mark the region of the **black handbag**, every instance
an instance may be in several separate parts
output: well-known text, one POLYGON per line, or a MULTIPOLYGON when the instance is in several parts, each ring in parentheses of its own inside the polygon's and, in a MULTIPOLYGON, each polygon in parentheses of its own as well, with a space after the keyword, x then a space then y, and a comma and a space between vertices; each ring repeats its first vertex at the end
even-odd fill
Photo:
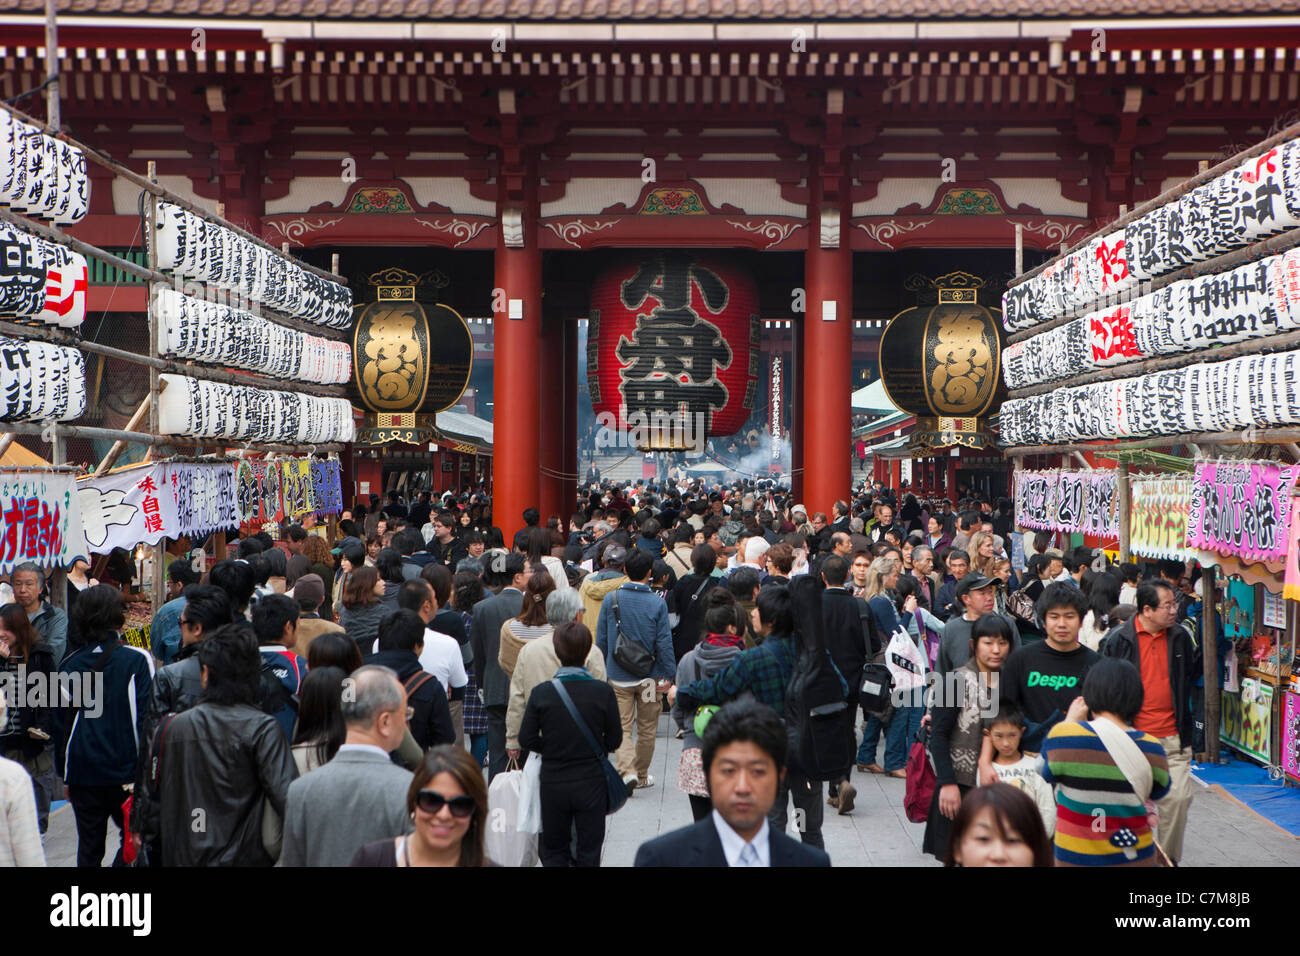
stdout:
POLYGON ((613 596, 612 604, 616 627, 616 635, 613 651, 613 658, 620 667, 633 677, 639 679, 648 677, 654 669, 655 655, 641 644, 624 636, 621 629, 621 619, 619 609, 619 596, 616 591, 613 596))
POLYGON ((608 802, 607 815, 616 812, 628 801, 627 785, 623 780, 597 742, 594 735, 578 711, 573 701, 559 678, 550 680, 560 699, 595 753, 604 773, 606 785, 608 802))
POLYGON ((869 714, 883 714, 890 709, 893 679, 888 667, 882 663, 869 663, 863 668, 859 699, 863 709, 869 714))

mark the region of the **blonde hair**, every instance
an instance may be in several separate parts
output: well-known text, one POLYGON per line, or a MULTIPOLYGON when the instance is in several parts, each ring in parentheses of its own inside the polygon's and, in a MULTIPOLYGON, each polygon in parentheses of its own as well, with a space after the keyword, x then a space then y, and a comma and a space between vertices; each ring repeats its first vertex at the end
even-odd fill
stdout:
POLYGON ((997 557, 995 536, 989 532, 979 531, 971 535, 966 549, 969 555, 971 569, 987 577, 992 577, 997 557), (980 557, 979 550, 985 540, 993 541, 995 548, 994 555, 986 559, 980 557))
POLYGON ((885 594, 884 581, 896 570, 901 569, 901 563, 898 558, 888 557, 877 557, 868 568, 863 598, 867 600, 885 594))

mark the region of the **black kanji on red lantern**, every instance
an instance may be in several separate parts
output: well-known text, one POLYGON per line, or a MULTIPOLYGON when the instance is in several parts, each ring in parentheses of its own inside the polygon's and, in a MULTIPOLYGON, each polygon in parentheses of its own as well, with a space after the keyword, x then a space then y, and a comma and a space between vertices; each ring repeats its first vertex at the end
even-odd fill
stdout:
POLYGON ((621 337, 615 352, 622 364, 620 389, 626 406, 638 408, 650 413, 710 413, 726 406, 729 390, 717 377, 718 370, 729 367, 733 353, 718 326, 704 319, 691 307, 692 287, 698 287, 705 306, 716 315, 726 308, 730 292, 726 284, 716 273, 698 264, 691 255, 665 253, 644 261, 633 276, 621 283, 620 299, 626 309, 637 310, 648 296, 659 300, 651 312, 639 314, 631 338, 621 337))

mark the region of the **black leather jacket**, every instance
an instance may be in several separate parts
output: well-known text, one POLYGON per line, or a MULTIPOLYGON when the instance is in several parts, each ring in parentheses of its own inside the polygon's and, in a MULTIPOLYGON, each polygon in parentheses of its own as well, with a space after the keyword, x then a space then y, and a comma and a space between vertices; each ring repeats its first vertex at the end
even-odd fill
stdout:
POLYGON ((262 845, 262 811, 266 802, 283 818, 288 787, 297 774, 287 739, 275 719, 258 708, 244 704, 226 705, 202 703, 166 722, 160 752, 158 800, 162 866, 270 866, 274 862, 262 845))
MULTIPOLYGON (((1183 747, 1190 746, 1193 739, 1194 719, 1190 701, 1191 688, 1202 669, 1202 651, 1187 627, 1177 622, 1167 630, 1169 678, 1178 732, 1183 747)), ((1100 648, 1101 656, 1128 660, 1140 673, 1141 665, 1135 618, 1131 618, 1104 638, 1100 648)))
MULTIPOLYGON (((20 749, 24 758, 29 759, 39 755, 48 744, 48 739, 43 740, 32 737, 28 732, 33 727, 53 737, 55 733, 54 710, 48 703, 52 701, 55 693, 57 668, 50 645, 38 642, 31 648, 27 660, 22 663, 25 679, 31 683, 32 675, 43 674, 48 689, 47 706, 18 708, 17 734, 7 739, 0 738, 5 748, 20 749)), ((18 677, 17 665, 6 660, 0 672, 7 670, 12 675, 10 679, 16 684, 18 677)), ((0 693, 4 690, 3 683, 0 683, 0 693)))
MULTIPOLYGON (((158 832, 157 806, 149 782, 151 772, 151 752, 156 730, 165 715, 184 712, 198 704, 202 692, 199 660, 197 654, 199 643, 193 643, 181 648, 173 662, 159 669, 155 675, 151 700, 140 735, 140 754, 137 763, 137 776, 131 815, 131 829, 148 843, 157 838, 158 832)), ((156 851, 151 858, 157 862, 156 851)))

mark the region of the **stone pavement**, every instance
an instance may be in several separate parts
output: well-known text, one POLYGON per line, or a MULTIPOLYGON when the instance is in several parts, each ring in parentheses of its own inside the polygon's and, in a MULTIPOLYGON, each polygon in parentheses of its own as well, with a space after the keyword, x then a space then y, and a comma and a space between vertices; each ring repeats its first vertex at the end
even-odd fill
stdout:
MULTIPOLYGON (((822 835, 834 866, 938 866, 938 862, 920 852, 925 824, 908 823, 902 809, 904 780, 855 773, 852 781, 858 790, 854 812, 844 817, 827 805, 822 835)), ((1300 866, 1300 841, 1242 805, 1204 786, 1195 785, 1185 841, 1185 867, 1300 866)), ((666 716, 661 718, 651 774, 656 779, 654 788, 638 790, 621 811, 609 818, 602 859, 602 866, 632 866, 638 845, 654 836, 692 823, 688 798, 676 788, 676 770, 682 743, 673 736, 675 727, 666 716)), ((46 842, 47 858, 51 866, 73 866, 76 856, 76 833, 72 807, 65 805, 53 812, 46 842)), ((110 822, 107 862, 116 848, 117 830, 110 822)), ((798 837, 792 824, 789 833, 798 837)))

